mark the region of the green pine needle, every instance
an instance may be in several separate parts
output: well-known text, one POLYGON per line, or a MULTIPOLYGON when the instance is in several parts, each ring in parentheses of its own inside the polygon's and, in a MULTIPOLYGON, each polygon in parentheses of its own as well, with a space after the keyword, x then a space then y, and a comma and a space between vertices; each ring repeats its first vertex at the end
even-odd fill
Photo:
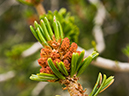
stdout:
POLYGON ((48 64, 51 69, 54 73, 59 79, 65 79, 65 78, 58 70, 52 61, 52 59, 50 58, 48 58, 48 64))
POLYGON ((114 76, 110 76, 110 77, 106 79, 106 75, 104 73, 103 78, 102 80, 102 75, 103 74, 99 73, 98 78, 94 87, 92 91, 89 95, 90 96, 96 96, 103 91, 109 87, 114 81, 114 76))
POLYGON ((73 53, 72 55, 71 66, 71 70, 70 77, 73 77, 76 72, 77 64, 77 62, 79 55, 78 53, 73 53))
POLYGON ((54 31, 56 40, 58 41, 60 36, 59 35, 59 29, 56 18, 54 15, 53 22, 54 20, 53 25, 54 31))
POLYGON ((66 76, 68 76, 69 75, 67 71, 63 62, 56 63, 57 65, 57 66, 62 73, 66 76))
POLYGON ((48 30, 49 34, 52 40, 53 33, 50 23, 47 18, 48 17, 44 17, 43 19, 45 23, 48 30))
POLYGON ((90 55, 86 58, 85 58, 80 67, 78 70, 77 75, 78 76, 83 73, 88 66, 92 61, 94 59, 100 54, 95 51, 93 51, 91 55, 90 55))
POLYGON ((50 42, 51 38, 49 34, 45 24, 43 20, 41 20, 40 23, 45 35, 45 39, 46 38, 48 42, 49 40, 50 42))
POLYGON ((77 68, 76 70, 77 72, 80 67, 82 63, 82 61, 84 57, 85 51, 83 50, 80 54, 78 58, 77 64, 77 68))

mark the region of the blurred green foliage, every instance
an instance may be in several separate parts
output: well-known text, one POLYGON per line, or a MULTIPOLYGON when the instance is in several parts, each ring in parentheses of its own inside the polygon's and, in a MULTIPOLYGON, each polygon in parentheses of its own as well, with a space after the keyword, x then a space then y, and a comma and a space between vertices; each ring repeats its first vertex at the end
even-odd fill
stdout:
MULTIPOLYGON (((15 91, 11 92, 11 95, 23 96, 23 92, 24 94, 24 96, 27 96, 27 94, 29 95, 31 94, 27 92, 30 92, 32 90, 32 86, 36 86, 35 85, 34 81, 32 85, 32 82, 28 79, 31 73, 34 73, 38 71, 39 73, 39 67, 34 67, 33 61, 34 62, 37 58, 38 60, 39 54, 39 52, 38 52, 31 56, 27 57, 25 57, 25 58, 21 56, 22 52, 30 47, 33 43, 25 43, 23 44, 14 45, 11 49, 12 50, 6 50, 5 53, 6 57, 7 55, 7 59, 6 61, 8 65, 10 70, 14 70, 15 72, 16 77, 15 75, 13 82, 12 79, 10 83, 9 81, 8 87, 13 87, 15 91), (20 91, 23 90, 22 92, 20 91), (27 86, 29 87, 26 87, 27 86)), ((5 96, 9 95, 6 92, 5 96)))
POLYGON ((129 45, 127 45, 126 48, 125 48, 122 50, 125 55, 129 58, 129 45))
POLYGON ((90 3, 88 2, 90 1, 84 0, 73 0, 75 1, 71 0, 68 0, 70 7, 70 9, 74 15, 76 21, 75 21, 77 25, 78 26, 81 33, 79 35, 79 42, 78 44, 83 47, 83 48, 88 49, 92 47, 91 41, 94 40, 92 33, 92 30, 94 26, 94 18, 96 14, 97 10, 95 6, 90 3))
MULTIPOLYGON (((31 22, 35 20, 36 20, 36 12, 34 8, 32 7, 20 4, 15 4, 17 5, 13 5, 1 15, 0 16, 0 72, 1 74, 7 72, 11 70, 16 70, 16 75, 15 77, 4 82, 0 82, 0 95, 3 96, 31 96, 31 93, 34 88, 38 82, 36 82, 29 80, 29 77, 31 73, 36 73, 38 72, 40 68, 39 67, 35 68, 31 68, 33 61, 35 61, 39 57, 38 53, 26 58, 20 57, 21 52, 25 49, 29 47, 31 44, 30 42, 35 42, 36 40, 30 31, 29 28, 30 20, 31 22), (20 49, 14 48, 18 53, 13 52, 13 46, 19 44, 26 44, 24 43, 29 44, 24 47, 20 49), (14 56, 18 57, 16 58, 11 58, 14 56), (9 51, 11 52, 7 52, 7 49, 9 51), (5 50, 7 53, 5 54, 5 50), (34 18, 29 18, 32 17, 34 18)), ((122 49, 126 47, 126 46, 129 42, 129 31, 128 33, 129 28, 129 24, 128 20, 129 12, 128 8, 129 2, 128 0, 100 0, 106 8, 107 12, 106 18, 102 27, 104 38, 106 44, 106 48, 102 54, 100 54, 100 56, 111 59, 121 61, 127 62, 128 61, 128 57, 123 54, 122 49)), ((59 8, 66 7, 71 13, 72 14, 68 16, 74 16, 75 23, 79 28, 80 32, 78 40, 78 44, 82 47, 86 49, 88 49, 92 47, 91 41, 95 38, 93 38, 92 30, 94 26, 94 18, 97 11, 96 7, 93 5, 87 0, 59 0, 59 8)), ((103 69, 90 65, 80 77, 80 81, 84 88, 91 87, 93 87, 97 77, 98 73, 101 72, 107 74, 108 76, 113 75, 115 76, 115 81, 113 85, 108 89, 104 92, 99 95, 100 96, 129 96, 129 82, 128 84, 129 77, 128 73, 120 73, 107 70, 103 69)), ((46 86, 39 95, 40 96, 53 96, 57 94, 65 93, 65 91, 62 91, 61 86, 53 83, 46 86), (54 92, 53 89, 57 89, 54 92)), ((44 0, 43 4, 46 10, 50 10, 51 8, 50 0, 44 0)), ((0 9, 4 10, 7 8, 1 8, 1 4, 8 0, 1 0, 0 3, 0 9)), ((8 6, 9 2, 6 6, 8 6)), ((67 17, 66 20, 68 19, 67 17)))

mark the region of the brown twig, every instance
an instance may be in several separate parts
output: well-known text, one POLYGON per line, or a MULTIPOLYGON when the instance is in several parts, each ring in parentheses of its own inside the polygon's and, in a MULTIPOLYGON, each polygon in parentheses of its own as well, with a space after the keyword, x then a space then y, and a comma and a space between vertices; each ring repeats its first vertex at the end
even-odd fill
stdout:
POLYGON ((32 4, 32 6, 33 4, 39 16, 45 14, 46 14, 46 12, 42 4, 42 2, 45 0, 25 0, 28 2, 32 4))
POLYGON ((60 83, 65 85, 66 87, 62 89, 64 90, 68 89, 68 91, 70 95, 71 96, 87 96, 89 95, 83 93, 87 90, 83 90, 83 88, 80 83, 77 82, 78 78, 74 77, 72 78, 68 77, 64 80, 61 80, 60 83))
POLYGON ((46 14, 46 12, 42 4, 40 3, 39 3, 35 5, 35 7, 37 11, 39 16, 45 14, 46 14))

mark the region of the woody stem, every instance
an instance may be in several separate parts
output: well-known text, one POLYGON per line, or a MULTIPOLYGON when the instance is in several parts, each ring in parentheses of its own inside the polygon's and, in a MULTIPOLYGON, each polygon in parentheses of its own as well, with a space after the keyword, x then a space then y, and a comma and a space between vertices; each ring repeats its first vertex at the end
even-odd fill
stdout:
POLYGON ((65 85, 68 90, 68 91, 70 95, 71 96, 89 96, 86 94, 84 94, 85 90, 84 91, 80 83, 77 82, 77 78, 74 77, 74 78, 67 77, 65 80, 61 80, 60 82, 65 85))
POLYGON ((39 3, 35 5, 35 7, 37 11, 39 16, 45 14, 46 14, 46 12, 42 4, 40 3, 39 3))

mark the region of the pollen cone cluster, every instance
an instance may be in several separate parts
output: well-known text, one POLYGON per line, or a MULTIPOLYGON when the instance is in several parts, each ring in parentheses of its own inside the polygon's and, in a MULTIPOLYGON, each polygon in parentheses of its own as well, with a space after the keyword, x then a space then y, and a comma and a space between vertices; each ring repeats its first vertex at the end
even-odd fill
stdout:
POLYGON ((42 73, 54 74, 50 67, 49 66, 47 60, 49 58, 51 58, 55 66, 58 68, 56 64, 62 61, 64 63, 65 67, 66 68, 68 72, 70 72, 70 68, 71 60, 73 52, 76 53, 81 53, 78 51, 76 51, 78 46, 77 45, 77 44, 73 42, 70 46, 70 41, 67 37, 62 40, 62 43, 61 40, 58 40, 57 43, 55 39, 53 35, 53 42, 52 40, 47 43, 51 46, 45 46, 45 47, 41 49, 41 53, 40 54, 41 58, 38 59, 38 61, 39 65, 43 68, 40 69, 41 74, 42 73))
POLYGON ((78 51, 76 51, 78 46, 74 42, 70 44, 70 40, 66 37, 64 38, 63 30, 61 25, 59 21, 57 20, 55 16, 54 15, 52 27, 48 19, 45 17, 41 19, 40 24, 38 24, 35 20, 34 25, 34 27, 30 26, 30 28, 36 39, 45 47, 41 49, 41 53, 40 54, 41 58, 38 59, 38 61, 39 65, 43 68, 40 69, 40 73, 44 73, 42 74, 32 75, 30 78, 33 80, 47 81, 52 82, 57 80, 61 80, 67 79, 65 78, 69 76, 72 78, 74 75, 78 77, 80 74, 84 72, 84 71, 94 58, 98 56, 98 53, 94 51, 93 53, 86 58, 84 59, 83 60, 85 52, 84 49, 82 52, 78 51), (47 78, 46 76, 47 74, 47 78))

